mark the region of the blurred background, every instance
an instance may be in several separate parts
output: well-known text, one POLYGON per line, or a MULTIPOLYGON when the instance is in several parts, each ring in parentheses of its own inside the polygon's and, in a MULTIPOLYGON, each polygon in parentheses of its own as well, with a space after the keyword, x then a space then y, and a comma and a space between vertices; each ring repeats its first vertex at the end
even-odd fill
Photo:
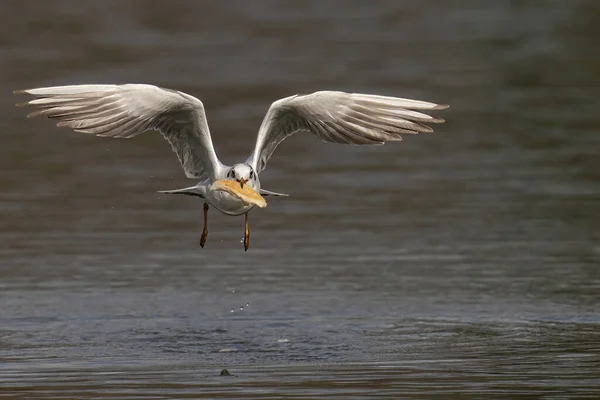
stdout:
POLYGON ((412 397, 598 397, 600 384, 600 112, 600 5, 595 1, 257 1, 6 1, 0 14, 0 276, 0 390, 10 398, 176 398, 189 397, 264 398, 269 396, 412 397), (167 142, 151 132, 131 140, 102 139, 55 128, 51 120, 26 120, 26 110, 13 107, 27 97, 12 95, 13 90, 65 83, 150 83, 187 92, 203 100, 218 155, 227 164, 247 159, 262 119, 273 100, 294 94, 326 89, 381 94, 451 104, 449 109, 435 113, 447 120, 432 133, 405 137, 402 142, 371 148, 324 144, 310 135, 297 134, 280 145, 261 177, 263 188, 291 194, 289 198, 268 198, 268 208, 250 213, 251 248, 243 252, 243 217, 231 218, 211 211, 207 247, 198 247, 203 205, 197 198, 159 195, 155 191, 190 186, 167 142), (228 368, 233 376, 219 377, 220 368, 228 368))

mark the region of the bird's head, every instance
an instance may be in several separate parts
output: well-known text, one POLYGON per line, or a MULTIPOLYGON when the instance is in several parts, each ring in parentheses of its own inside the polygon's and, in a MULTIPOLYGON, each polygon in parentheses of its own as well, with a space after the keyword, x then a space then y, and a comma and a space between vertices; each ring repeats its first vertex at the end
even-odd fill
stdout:
POLYGON ((252 167, 246 164, 234 164, 230 169, 227 174, 227 179, 235 180, 239 182, 242 188, 247 183, 253 188, 257 187, 257 182, 258 178, 256 173, 252 167))

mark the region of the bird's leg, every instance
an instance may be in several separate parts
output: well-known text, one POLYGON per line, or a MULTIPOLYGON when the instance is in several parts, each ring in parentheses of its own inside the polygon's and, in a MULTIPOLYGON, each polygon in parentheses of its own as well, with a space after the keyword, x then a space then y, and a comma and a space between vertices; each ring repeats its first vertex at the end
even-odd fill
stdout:
POLYGON ((250 235, 248 221, 248 214, 246 211, 245 216, 245 226, 244 247, 245 251, 247 251, 249 246, 250 235))
POLYGON ((209 206, 205 201, 204 206, 204 225, 202 234, 200 240, 200 246, 203 248, 206 242, 208 234, 208 230, 207 217, 209 206))

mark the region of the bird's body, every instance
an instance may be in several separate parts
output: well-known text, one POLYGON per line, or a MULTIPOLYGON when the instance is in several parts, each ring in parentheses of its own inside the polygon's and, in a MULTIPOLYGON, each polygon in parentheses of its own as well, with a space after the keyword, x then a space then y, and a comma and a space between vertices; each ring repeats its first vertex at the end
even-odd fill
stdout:
POLYGON ((326 142, 362 145, 375 144, 401 140, 401 135, 433 131, 426 123, 439 123, 445 121, 414 110, 439 110, 448 106, 416 100, 334 91, 321 91, 306 95, 296 95, 280 99, 272 104, 261 125, 254 150, 245 162, 229 166, 222 164, 215 153, 203 105, 200 100, 185 93, 144 84, 127 84, 122 85, 77 85, 37 88, 14 92, 31 94, 37 98, 21 105, 33 106, 38 108, 27 117, 44 116, 57 119, 59 127, 68 127, 76 131, 106 137, 129 138, 150 130, 160 131, 175 152, 187 177, 198 182, 195 186, 182 189, 163 191, 161 193, 194 195, 204 199, 204 229, 200 243, 203 248, 207 235, 207 212, 210 205, 227 215, 245 215, 246 221, 244 246, 247 251, 249 243, 248 212, 255 206, 225 191, 216 189, 214 183, 220 180, 235 180, 242 186, 247 185, 263 196, 287 196, 284 194, 262 190, 259 178, 273 152, 284 139, 297 132, 309 132, 326 142))
MULTIPOLYGON (((243 214, 251 210, 255 206, 245 202, 238 197, 231 194, 225 191, 212 189, 213 184, 219 180, 233 179, 225 174, 217 174, 214 179, 208 178, 191 187, 182 189, 160 191, 160 193, 173 194, 186 194, 200 197, 218 210, 227 215, 235 216, 243 214)), ((259 193, 261 192, 260 187, 260 183, 258 176, 254 179, 249 179, 249 173, 244 173, 250 166, 243 164, 235 164, 230 171, 238 171, 235 175, 248 180, 245 184, 249 186, 254 190, 259 193)))
POLYGON ((206 193, 204 197, 208 203, 223 213, 227 215, 235 216, 247 213, 254 207, 254 205, 245 203, 238 197, 224 191, 211 191, 208 186, 202 186, 200 189, 206 193))

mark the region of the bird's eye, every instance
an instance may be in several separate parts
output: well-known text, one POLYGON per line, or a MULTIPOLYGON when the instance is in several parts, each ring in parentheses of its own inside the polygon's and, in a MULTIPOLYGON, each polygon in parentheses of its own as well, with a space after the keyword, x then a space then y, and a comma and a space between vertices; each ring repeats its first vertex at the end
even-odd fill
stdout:
POLYGON ((235 178, 235 171, 232 170, 231 173, 231 177, 234 178, 235 178))
POLYGON ((254 175, 254 173, 251 169, 250 175, 250 179, 253 179, 254 175))

